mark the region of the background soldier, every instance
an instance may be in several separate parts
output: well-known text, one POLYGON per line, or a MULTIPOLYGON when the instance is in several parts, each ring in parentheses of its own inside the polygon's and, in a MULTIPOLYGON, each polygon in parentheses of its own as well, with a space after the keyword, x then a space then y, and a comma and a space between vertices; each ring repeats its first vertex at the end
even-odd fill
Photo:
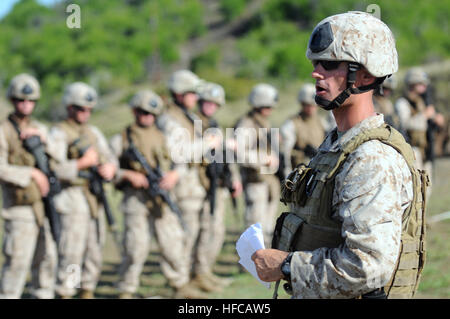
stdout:
MULTIPOLYGON (((242 185, 240 182, 236 166, 231 164, 226 163, 226 150, 223 145, 213 150, 210 150, 200 169, 200 179, 206 190, 208 195, 204 202, 201 220, 201 227, 198 246, 196 248, 193 268, 194 276, 193 283, 202 288, 208 291, 219 291, 221 287, 229 284, 231 280, 223 279, 213 274, 212 270, 216 260, 221 250, 225 237, 225 201, 230 195, 234 198, 238 196, 242 191, 242 185)), ((224 90, 220 85, 213 83, 203 83, 199 90, 199 104, 198 116, 202 122, 202 129, 204 138, 208 139, 210 134, 215 135, 221 140, 223 135, 216 120, 213 117, 217 110, 225 104, 225 94, 224 90)))
POLYGON ((69 298, 75 295, 77 287, 81 286, 80 298, 92 298, 101 273, 102 257, 102 249, 104 242, 105 231, 104 218, 104 205, 92 192, 90 187, 91 182, 87 177, 98 177, 107 181, 112 179, 118 166, 117 160, 112 153, 106 140, 98 128, 88 124, 92 109, 97 103, 97 93, 93 88, 82 82, 75 82, 67 87, 63 96, 63 104, 66 108, 68 115, 66 119, 53 127, 50 131, 59 163, 55 170, 62 183, 63 190, 55 199, 56 208, 61 215, 62 227, 61 241, 58 248, 59 258, 57 280, 57 293, 63 298, 69 298), (74 265, 79 268, 74 269, 74 265))
MULTIPOLYGON (((173 73, 169 79, 168 86, 173 102, 168 105, 167 111, 158 118, 157 124, 167 137, 167 143, 172 160, 176 163, 184 163, 185 170, 180 170, 180 180, 173 190, 177 203, 182 213, 183 220, 186 226, 185 251, 187 252, 188 264, 193 266, 194 255, 200 231, 200 222, 203 205, 207 194, 205 189, 200 180, 199 172, 203 154, 212 147, 217 147, 221 140, 213 136, 207 141, 202 139, 202 130, 201 121, 194 111, 198 101, 197 89, 202 81, 195 74, 188 70, 180 70, 173 73)), ((210 289, 212 285, 203 285, 202 289, 206 290, 210 289)))
POLYGON ((262 83, 254 86, 249 96, 249 103, 252 108, 245 116, 238 120, 235 128, 238 162, 240 166, 240 173, 242 180, 246 205, 245 214, 245 225, 247 227, 255 223, 261 223, 264 233, 266 244, 268 244, 272 235, 275 218, 279 205, 280 183, 275 174, 279 166, 279 155, 276 151, 275 145, 278 141, 279 136, 271 137, 271 126, 269 121, 269 117, 278 100, 278 91, 271 85, 262 83), (242 152, 245 152, 244 157, 242 157, 242 152), (263 134, 267 131, 267 137, 263 134))
POLYGON ((32 136, 38 136, 43 144, 48 143, 47 128, 42 124, 30 118, 40 96, 40 87, 38 81, 33 77, 27 74, 20 74, 13 78, 9 86, 7 95, 14 107, 14 112, 10 113, 7 120, 4 120, 0 126, 0 180, 2 185, 3 203, 2 216, 4 220, 3 251, 5 260, 2 271, 0 298, 20 298, 25 285, 27 274, 31 267, 32 283, 31 295, 36 298, 53 298, 56 263, 56 246, 51 234, 48 220, 45 215, 42 197, 46 197, 50 189, 49 182, 46 175, 35 167, 36 161, 34 157, 24 145, 24 140, 32 136))
POLYGON ((414 295, 424 262, 424 189, 421 185, 426 177, 414 167, 413 152, 400 133, 384 124, 383 115, 373 113, 372 90, 377 89, 384 79, 398 70, 398 61, 394 37, 388 27, 380 20, 365 12, 349 12, 325 18, 315 27, 308 44, 307 56, 313 63, 312 77, 316 80, 316 102, 324 108, 333 111, 337 124, 337 129, 327 136, 318 153, 305 168, 294 171, 288 178, 282 190, 282 200, 290 205, 291 212, 282 215, 278 221, 273 243, 276 249, 257 250, 253 257, 259 277, 266 281, 287 280, 286 289, 296 298, 410 298, 414 295), (374 51, 367 51, 369 45, 374 51))
POLYGON ((316 153, 325 136, 325 131, 320 118, 317 114, 317 106, 315 100, 315 86, 309 83, 302 86, 298 95, 298 101, 301 106, 301 111, 289 119, 281 126, 280 131, 282 138, 282 143, 285 162, 285 177, 299 164, 303 163, 307 164, 316 153))
POLYGON ((202 298, 198 291, 189 287, 189 267, 185 256, 184 241, 184 233, 178 217, 160 197, 152 198, 149 194, 149 180, 143 167, 136 159, 129 155, 130 141, 144 157, 152 169, 161 169, 162 175, 158 187, 165 191, 171 191, 179 179, 179 174, 170 159, 164 134, 154 125, 155 119, 162 112, 163 102, 160 97, 150 90, 139 92, 129 101, 136 121, 122 132, 111 139, 111 145, 120 163, 120 169, 116 175, 115 182, 123 191, 124 196, 122 200, 121 209, 124 213, 124 249, 118 286, 121 293, 119 298, 131 298, 139 286, 139 277, 150 249, 151 232, 156 236, 162 257, 161 268, 171 287, 176 289, 175 298, 202 298))
MULTIPOLYGON (((399 118, 401 131, 404 133, 406 140, 410 143, 413 148, 416 158, 417 168, 426 170, 430 178, 432 178, 432 162, 429 158, 430 152, 428 151, 435 146, 429 144, 429 138, 427 138, 427 134, 432 126, 443 126, 444 120, 441 114, 436 113, 434 106, 424 99, 427 92, 430 81, 426 73, 420 68, 410 68, 405 75, 405 90, 404 95, 395 102, 395 110, 399 118)), ((427 194, 431 195, 431 185, 427 194)))

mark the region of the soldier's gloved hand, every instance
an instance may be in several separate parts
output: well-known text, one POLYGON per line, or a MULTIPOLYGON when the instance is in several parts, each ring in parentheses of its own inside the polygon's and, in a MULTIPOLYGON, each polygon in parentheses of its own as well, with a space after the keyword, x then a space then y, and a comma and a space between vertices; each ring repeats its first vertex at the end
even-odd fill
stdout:
POLYGON ((44 197, 48 194, 50 189, 50 185, 47 176, 37 168, 32 168, 31 175, 32 178, 38 186, 41 196, 44 197))
POLYGON ((82 170, 93 166, 97 166, 99 163, 99 157, 97 152, 94 147, 89 147, 86 151, 82 157, 77 160, 77 166, 78 170, 82 170))
POLYGON ((131 184, 133 188, 144 188, 144 189, 149 187, 149 185, 147 177, 143 174, 142 173, 130 170, 124 170, 124 173, 123 178, 129 181, 131 184))
POLYGON ((106 164, 99 165, 98 168, 98 172, 102 178, 108 181, 110 181, 114 176, 117 168, 115 167, 117 166, 111 163, 104 163, 106 164))
POLYGON ((179 175, 177 171, 173 170, 168 172, 161 178, 159 185, 160 187, 161 188, 165 190, 171 190, 177 183, 179 179, 179 175))
POLYGON ((27 127, 21 131, 20 138, 23 140, 28 138, 32 136, 39 136, 42 143, 46 143, 46 139, 42 132, 36 128, 31 127, 27 127))

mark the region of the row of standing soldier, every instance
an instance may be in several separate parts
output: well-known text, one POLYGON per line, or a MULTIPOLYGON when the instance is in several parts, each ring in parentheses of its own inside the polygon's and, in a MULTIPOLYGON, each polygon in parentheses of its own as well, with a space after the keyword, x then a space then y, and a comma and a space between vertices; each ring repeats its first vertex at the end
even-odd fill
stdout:
MULTIPOLYGON (((151 234, 157 239, 161 254, 161 268, 176 298, 207 298, 206 292, 218 292, 231 281, 213 274, 213 267, 224 242, 225 232, 225 199, 230 195, 234 200, 243 189, 245 200, 245 225, 262 223, 267 247, 270 242, 280 199, 280 180, 273 174, 260 174, 261 167, 279 167, 278 177, 285 176, 298 164, 308 162, 333 126, 333 119, 319 119, 314 101, 315 89, 313 84, 305 84, 299 92, 298 101, 301 105, 301 111, 288 119, 280 128, 281 137, 262 139, 254 134, 248 139, 223 140, 217 135, 203 135, 208 129, 219 127, 213 115, 225 104, 225 92, 220 85, 203 81, 187 69, 172 73, 168 85, 172 100, 165 110, 161 97, 149 90, 138 92, 130 101, 134 122, 108 142, 98 128, 87 123, 98 98, 96 91, 85 83, 77 82, 68 86, 64 93, 63 103, 67 110, 67 118, 49 129, 30 117, 40 95, 39 83, 31 75, 23 74, 13 77, 7 95, 15 109, 0 126, 0 178, 2 182, 4 230, 3 250, 4 262, 0 289, 2 298, 19 298, 22 294, 28 272, 31 267, 31 294, 37 298, 53 298, 55 294, 62 298, 72 298, 80 287, 80 298, 92 298, 101 273, 103 247, 105 239, 105 212, 109 226, 115 226, 104 194, 93 186, 110 180, 124 194, 120 207, 124 217, 122 256, 117 287, 121 298, 131 298, 137 291, 143 266, 149 253, 151 234), (236 140, 248 142, 246 155, 268 149, 266 156, 257 155, 259 161, 220 165, 207 156, 212 150, 230 147, 237 150, 236 140), (169 154, 181 146, 188 157, 197 151, 203 152, 202 162, 174 163, 169 154), (278 141, 282 157, 270 151, 278 141), (80 277, 73 277, 73 265, 78 266, 80 277), (180 136, 178 128, 185 128, 190 136, 180 136), (196 120, 201 121, 201 127, 195 125, 196 120)), ((426 125, 442 126, 442 117, 421 99, 430 81, 422 71, 412 68, 405 78, 408 92, 392 106, 388 99, 391 81, 384 81, 384 95, 375 96, 378 112, 384 113, 388 122, 400 129, 417 149, 416 158, 426 155, 426 125)), ((235 128, 271 129, 269 118, 278 101, 278 92, 272 85, 262 83, 255 86, 249 96, 250 111, 236 122, 235 128)))

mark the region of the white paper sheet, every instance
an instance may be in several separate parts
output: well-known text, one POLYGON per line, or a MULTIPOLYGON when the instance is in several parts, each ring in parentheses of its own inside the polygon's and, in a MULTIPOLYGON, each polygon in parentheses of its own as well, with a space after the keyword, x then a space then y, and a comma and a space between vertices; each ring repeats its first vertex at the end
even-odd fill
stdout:
POLYGON ((248 227, 240 237, 236 244, 236 249, 240 258, 239 263, 248 271, 260 282, 267 288, 270 289, 270 283, 262 281, 258 276, 256 270, 255 264, 251 259, 251 257, 256 250, 263 249, 265 248, 262 229, 262 228, 259 222, 248 227))

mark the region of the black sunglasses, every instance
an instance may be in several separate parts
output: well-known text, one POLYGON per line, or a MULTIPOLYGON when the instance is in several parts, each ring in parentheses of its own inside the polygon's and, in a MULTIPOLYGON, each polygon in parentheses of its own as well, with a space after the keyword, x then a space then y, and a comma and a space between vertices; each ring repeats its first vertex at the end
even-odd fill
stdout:
POLYGON ((313 60, 312 63, 315 68, 319 63, 325 70, 329 71, 334 70, 338 68, 342 61, 337 61, 319 60, 313 60))
POLYGON ((148 115, 153 114, 149 112, 140 108, 136 108, 136 112, 141 115, 148 115))
POLYGON ((79 106, 77 105, 72 105, 73 110, 76 112, 91 112, 91 108, 79 106))
POLYGON ((13 98, 12 97, 12 101, 16 103, 27 101, 33 102, 37 102, 37 100, 29 99, 13 98))

